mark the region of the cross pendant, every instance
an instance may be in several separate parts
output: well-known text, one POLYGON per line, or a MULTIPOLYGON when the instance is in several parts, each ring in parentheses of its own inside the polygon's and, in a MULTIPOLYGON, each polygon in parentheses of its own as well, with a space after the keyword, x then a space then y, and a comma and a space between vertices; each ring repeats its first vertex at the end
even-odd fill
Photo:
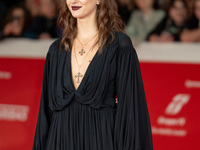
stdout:
POLYGON ((75 78, 78 78, 77 83, 81 83, 80 82, 79 78, 84 76, 79 72, 78 72, 76 76, 75 74, 75 78))
POLYGON ((83 48, 82 48, 80 52, 79 50, 79 54, 82 56, 85 52, 83 48))

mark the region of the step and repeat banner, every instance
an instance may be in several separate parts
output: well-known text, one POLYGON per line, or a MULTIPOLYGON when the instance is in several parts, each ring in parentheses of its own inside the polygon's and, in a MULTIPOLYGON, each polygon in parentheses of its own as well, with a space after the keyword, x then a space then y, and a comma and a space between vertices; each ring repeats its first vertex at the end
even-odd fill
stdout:
MULTIPOLYGON (((187 44, 173 43, 169 44, 149 43, 142 43, 135 47, 137 51, 140 62, 141 69, 151 121, 153 138, 154 150, 198 150, 200 138, 200 121, 199 117, 200 111, 199 107, 200 103, 200 44, 187 44)), ((46 40, 42 41, 23 39, 8 39, 0 42, 0 150, 31 150, 33 142, 39 106, 42 83, 42 77, 45 58, 48 49, 53 40, 48 41, 46 40)))

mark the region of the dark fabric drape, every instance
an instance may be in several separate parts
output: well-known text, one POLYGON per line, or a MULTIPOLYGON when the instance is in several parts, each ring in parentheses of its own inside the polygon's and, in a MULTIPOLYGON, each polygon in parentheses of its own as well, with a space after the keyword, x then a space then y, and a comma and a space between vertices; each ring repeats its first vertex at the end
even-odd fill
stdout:
POLYGON ((33 150, 45 150, 46 148, 46 144, 48 136, 48 134, 51 122, 52 115, 53 111, 49 109, 49 81, 50 63, 50 53, 47 53, 44 69, 43 74, 43 79, 41 97, 39 111, 38 116, 37 123, 34 140, 33 150))
POLYGON ((148 111, 146 101, 144 89, 138 60, 135 50, 132 45, 130 39, 126 37, 120 37, 119 40, 120 44, 117 56, 118 56, 117 61, 117 74, 116 87, 118 100, 115 124, 114 138, 115 140, 115 150, 152 150, 152 144, 151 129, 148 111))
POLYGON ((33 150, 153 150, 152 142, 151 129, 148 111, 139 63, 136 52, 132 45, 130 38, 124 34, 116 32, 115 34, 115 38, 112 44, 104 47, 104 52, 100 55, 95 54, 77 90, 73 87, 71 72, 71 52, 67 52, 63 50, 60 53, 58 50, 60 39, 57 40, 51 45, 47 54, 43 76, 43 84, 39 111, 33 146, 33 150), (118 98, 118 103, 115 105, 115 98, 116 94, 118 98))

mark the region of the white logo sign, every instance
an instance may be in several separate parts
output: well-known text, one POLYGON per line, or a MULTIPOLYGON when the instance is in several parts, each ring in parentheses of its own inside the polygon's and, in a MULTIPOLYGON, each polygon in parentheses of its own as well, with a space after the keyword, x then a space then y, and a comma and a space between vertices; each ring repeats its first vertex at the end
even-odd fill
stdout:
POLYGON ((28 118, 29 108, 28 106, 18 105, 12 105, 4 104, 0 104, 0 120, 14 121, 18 121, 23 122, 27 121, 28 118))
POLYGON ((0 71, 0 79, 11 79, 12 75, 10 72, 0 71))
POLYGON ((185 83, 185 87, 188 88, 200 88, 200 81, 186 80, 185 83))
POLYGON ((171 115, 175 115, 179 113, 182 109, 183 106, 189 102, 190 96, 189 94, 177 94, 179 95, 175 95, 172 100, 172 101, 168 106, 165 111, 166 114, 171 115))
MULTIPOLYGON (((159 116, 157 120, 159 127, 153 126, 152 129, 152 133, 155 134, 167 136, 171 136, 184 137, 187 135, 187 131, 182 127, 184 127, 186 123, 186 119, 185 117, 181 117, 177 118, 171 117, 159 116), (167 127, 162 127, 165 126, 167 127), (181 127, 182 129, 179 128, 181 127)), ((186 105, 189 101, 191 96, 188 94, 178 94, 173 97, 171 102, 170 103, 166 108, 165 110, 165 114, 170 115, 176 115, 181 112, 182 109, 184 105, 186 105)))

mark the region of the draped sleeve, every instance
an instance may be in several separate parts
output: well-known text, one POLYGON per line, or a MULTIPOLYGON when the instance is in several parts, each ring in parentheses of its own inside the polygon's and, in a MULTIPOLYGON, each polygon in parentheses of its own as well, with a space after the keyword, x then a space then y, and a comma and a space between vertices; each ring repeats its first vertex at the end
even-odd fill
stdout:
POLYGON ((136 52, 129 37, 124 34, 120 34, 118 38, 119 45, 117 51, 117 62, 116 85, 116 89, 118 101, 117 106, 115 122, 114 135, 114 142, 115 150, 153 150, 152 138, 150 122, 148 110, 145 95, 139 64, 136 52))
POLYGON ((48 133, 50 126, 52 114, 53 113, 51 109, 49 107, 49 83, 50 65, 50 51, 55 48, 55 41, 50 47, 48 52, 46 56, 45 64, 43 74, 42 92, 41 95, 39 111, 38 115, 36 128, 35 133, 34 141, 33 145, 32 150, 45 150, 46 148, 46 144, 48 136, 48 133))

